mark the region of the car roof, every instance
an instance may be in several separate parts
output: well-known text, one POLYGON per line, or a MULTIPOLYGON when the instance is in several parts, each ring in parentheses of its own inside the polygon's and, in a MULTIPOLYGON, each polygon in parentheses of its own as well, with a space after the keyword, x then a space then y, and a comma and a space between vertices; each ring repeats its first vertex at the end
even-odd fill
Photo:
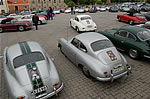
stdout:
POLYGON ((25 42, 20 42, 16 44, 12 45, 9 47, 8 46, 7 53, 7 54, 10 59, 10 61, 13 61, 14 58, 18 56, 23 55, 20 45, 20 43, 26 43, 29 47, 31 50, 31 52, 37 52, 35 51, 42 52, 43 52, 43 50, 40 45, 39 43, 31 41, 23 41, 25 42))
POLYGON ((125 30, 130 32, 136 35, 137 33, 142 31, 149 30, 147 29, 135 26, 124 26, 120 27, 121 30, 125 30))
POLYGON ((92 17, 89 15, 77 15, 76 17, 80 18, 83 17, 92 17))
POLYGON ((100 40, 108 39, 108 38, 101 34, 94 32, 87 32, 80 34, 74 37, 79 40, 84 44, 91 44, 93 42, 100 40))

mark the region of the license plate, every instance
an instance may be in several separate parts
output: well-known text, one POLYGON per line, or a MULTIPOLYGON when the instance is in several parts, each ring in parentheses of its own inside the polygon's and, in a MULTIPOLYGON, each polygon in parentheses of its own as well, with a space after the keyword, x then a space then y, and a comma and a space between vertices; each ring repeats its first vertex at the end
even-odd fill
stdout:
POLYGON ((30 93, 35 94, 36 94, 47 90, 48 88, 48 86, 44 86, 39 88, 38 88, 34 90, 30 93))
POLYGON ((92 25, 88 25, 89 28, 93 26, 92 25))
POLYGON ((124 70, 124 66, 121 66, 115 69, 113 69, 113 72, 114 74, 119 72, 123 70, 124 70))

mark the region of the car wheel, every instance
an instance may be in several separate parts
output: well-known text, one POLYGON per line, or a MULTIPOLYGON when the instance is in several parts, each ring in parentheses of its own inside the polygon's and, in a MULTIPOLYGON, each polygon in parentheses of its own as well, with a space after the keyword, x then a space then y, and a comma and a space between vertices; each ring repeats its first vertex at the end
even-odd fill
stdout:
POLYGON ((76 27, 76 30, 79 34, 80 32, 80 31, 78 27, 76 27))
POLYGON ((20 31, 24 31, 24 27, 23 26, 19 26, 18 29, 20 31))
POLYGON ((129 56, 133 59, 137 59, 139 56, 139 54, 137 50, 135 49, 130 49, 129 52, 129 56))
POLYGON ((119 23, 121 20, 119 16, 118 19, 119 23))
POLYGON ((38 24, 41 25, 43 23, 40 21, 38 21, 38 24))
POLYGON ((4 32, 3 31, 3 28, 0 28, 0 33, 4 32))
POLYGON ((83 74, 87 77, 90 78, 91 76, 89 70, 84 66, 83 65, 82 70, 83 74))
POLYGON ((135 23, 131 20, 129 20, 129 24, 132 25, 135 23))

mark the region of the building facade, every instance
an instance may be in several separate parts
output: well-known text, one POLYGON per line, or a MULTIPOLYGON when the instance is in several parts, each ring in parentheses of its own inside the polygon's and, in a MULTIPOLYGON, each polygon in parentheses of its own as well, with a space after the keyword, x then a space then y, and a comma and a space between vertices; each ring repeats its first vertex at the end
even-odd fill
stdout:
POLYGON ((10 12, 9 11, 7 0, 0 0, 0 12, 1 14, 6 13, 10 12))
POLYGON ((29 10, 29 0, 7 0, 9 9, 9 12, 16 12, 20 11, 29 10))
POLYGON ((65 0, 30 0, 29 2, 30 10, 45 10, 49 8, 50 7, 59 9, 57 8, 63 8, 65 6, 64 1, 65 0))

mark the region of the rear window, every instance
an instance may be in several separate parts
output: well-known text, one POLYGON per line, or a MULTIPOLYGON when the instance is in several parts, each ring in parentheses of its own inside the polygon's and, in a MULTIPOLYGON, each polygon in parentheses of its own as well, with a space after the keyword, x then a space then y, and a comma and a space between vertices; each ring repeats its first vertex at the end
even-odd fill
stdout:
POLYGON ((91 19, 91 17, 87 17, 89 16, 85 17, 81 17, 81 20, 84 20, 91 19))
POLYGON ((109 48, 115 46, 110 42, 112 41, 106 40, 98 40, 100 41, 96 41, 92 43, 91 42, 91 46, 93 50, 93 51, 97 51, 107 48, 109 48))
POLYGON ((19 56, 14 59, 13 62, 15 68, 22 67, 20 66, 26 65, 30 63, 36 62, 40 61, 45 60, 45 59, 42 53, 40 52, 33 52, 31 53, 30 53, 22 55, 19 56))

